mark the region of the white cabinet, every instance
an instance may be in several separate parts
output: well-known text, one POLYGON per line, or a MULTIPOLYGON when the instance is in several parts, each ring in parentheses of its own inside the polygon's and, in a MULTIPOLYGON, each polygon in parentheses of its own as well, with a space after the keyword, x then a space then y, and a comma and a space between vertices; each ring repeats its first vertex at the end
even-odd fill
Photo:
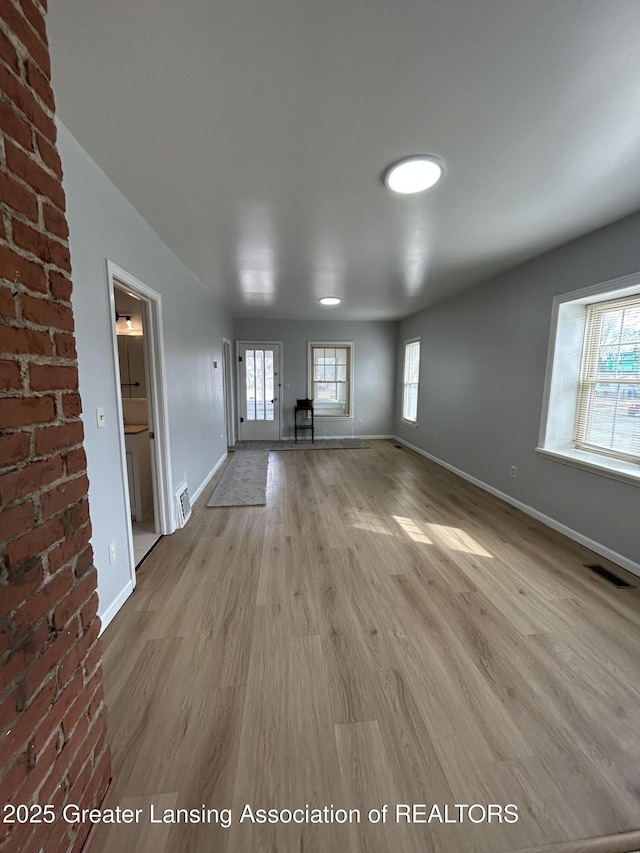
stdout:
POLYGON ((125 444, 131 511, 131 517, 133 521, 140 521, 150 514, 153 508, 153 494, 151 470, 151 464, 148 427, 143 425, 136 426, 125 426, 125 444))

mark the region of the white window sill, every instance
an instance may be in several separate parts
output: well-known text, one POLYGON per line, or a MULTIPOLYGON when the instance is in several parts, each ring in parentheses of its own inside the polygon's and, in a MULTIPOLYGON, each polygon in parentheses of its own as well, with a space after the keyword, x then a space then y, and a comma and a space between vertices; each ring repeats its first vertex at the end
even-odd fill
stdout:
POLYGON ((333 415, 325 414, 327 415, 319 414, 316 409, 315 414, 315 421, 322 420, 322 421, 329 420, 354 420, 353 416, 349 415, 333 415))
POLYGON ((410 421, 403 418, 401 418, 401 420, 402 424, 411 428, 415 429, 419 428, 418 427, 417 421, 410 421))
POLYGON ((543 457, 557 462, 590 471, 603 476, 633 485, 640 486, 640 465, 572 448, 568 449, 549 449, 537 447, 536 452, 543 457))

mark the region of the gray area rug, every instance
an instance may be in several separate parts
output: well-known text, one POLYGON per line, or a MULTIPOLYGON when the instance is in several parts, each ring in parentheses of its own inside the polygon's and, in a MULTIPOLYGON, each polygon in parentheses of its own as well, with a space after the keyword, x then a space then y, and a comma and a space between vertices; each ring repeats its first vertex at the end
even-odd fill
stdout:
POLYGON ((350 449, 367 449, 368 445, 364 443, 362 439, 357 438, 335 439, 317 439, 313 442, 306 440, 299 440, 297 444, 293 440, 281 441, 250 441, 244 442, 240 441, 236 443, 235 450, 240 451, 259 449, 264 449, 272 451, 305 450, 350 449))
POLYGON ((241 506, 257 506, 266 505, 266 495, 269 455, 271 451, 339 449, 365 449, 369 447, 360 439, 319 439, 314 442, 301 440, 297 445, 294 441, 263 441, 237 442, 231 459, 215 488, 207 504, 210 507, 241 506))
POLYGON ((233 454, 231 459, 215 488, 206 506, 254 506, 266 504, 266 490, 267 482, 269 449, 251 449, 233 454))

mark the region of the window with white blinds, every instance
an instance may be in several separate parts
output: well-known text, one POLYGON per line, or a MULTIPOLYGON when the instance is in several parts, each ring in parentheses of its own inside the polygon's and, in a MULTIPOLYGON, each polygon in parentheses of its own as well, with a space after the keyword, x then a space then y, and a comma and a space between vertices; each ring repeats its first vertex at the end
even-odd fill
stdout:
POLYGON ((402 419, 410 424, 415 425, 417 422, 417 410, 419 379, 420 359, 420 339, 416 339, 405 342, 404 361, 403 392, 402 419))
POLYGON ((584 341, 579 384, 574 439, 575 447, 630 461, 640 462, 640 294, 629 298, 597 303, 587 307, 584 341))

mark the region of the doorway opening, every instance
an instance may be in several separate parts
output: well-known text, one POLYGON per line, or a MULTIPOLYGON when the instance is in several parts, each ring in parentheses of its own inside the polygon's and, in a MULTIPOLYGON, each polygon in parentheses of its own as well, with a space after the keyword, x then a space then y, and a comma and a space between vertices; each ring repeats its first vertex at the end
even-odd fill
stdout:
POLYGON ((152 452, 153 435, 147 390, 148 361, 145 351, 145 333, 144 304, 141 298, 114 284, 115 313, 122 410, 131 522, 135 565, 136 570, 161 536, 156 528, 153 484, 155 461, 152 452))
POLYGON ((128 526, 130 574, 134 587, 136 570, 163 534, 172 533, 175 528, 174 509, 172 505, 168 437, 168 424, 165 401, 164 360, 160 295, 108 261, 108 277, 112 316, 118 416, 120 425, 123 495, 128 526))

